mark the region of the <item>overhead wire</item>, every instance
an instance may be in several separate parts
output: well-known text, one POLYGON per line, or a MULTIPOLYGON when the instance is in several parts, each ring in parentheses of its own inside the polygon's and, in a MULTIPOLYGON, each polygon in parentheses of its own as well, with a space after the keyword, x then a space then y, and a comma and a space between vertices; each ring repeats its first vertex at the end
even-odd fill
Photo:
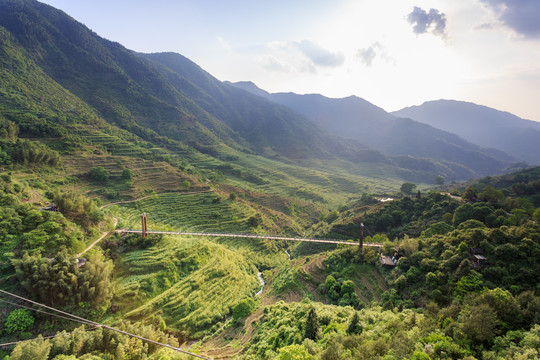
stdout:
MULTIPOLYGON (((179 352, 198 358, 206 360, 210 360, 212 359, 193 353, 189 352, 177 347, 167 344, 162 343, 133 334, 127 332, 107 325, 102 324, 65 312, 37 302, 11 293, 4 290, 0 290, 0 293, 17 298, 18 299, 29 302, 35 305, 40 306, 49 310, 55 311, 59 313, 68 317, 68 320, 76 321, 82 323, 99 327, 123 334, 128 336, 136 338, 146 342, 171 349, 175 351, 179 352)), ((50 315, 60 317, 58 314, 48 314, 50 315)), ((31 310, 36 311, 38 310, 31 308, 27 308, 31 310)))

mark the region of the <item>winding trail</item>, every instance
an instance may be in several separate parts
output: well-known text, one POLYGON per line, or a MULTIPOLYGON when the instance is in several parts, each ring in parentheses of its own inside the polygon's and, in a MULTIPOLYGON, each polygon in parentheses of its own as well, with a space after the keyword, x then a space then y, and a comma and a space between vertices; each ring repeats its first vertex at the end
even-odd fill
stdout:
MULTIPOLYGON (((91 244, 83 251, 81 253, 77 254, 77 258, 79 258, 88 251, 92 248, 104 238, 108 235, 112 233, 108 232, 103 232, 101 236, 91 244)), ((113 217, 114 221, 114 227, 115 229, 118 223, 118 219, 115 217, 113 217)))

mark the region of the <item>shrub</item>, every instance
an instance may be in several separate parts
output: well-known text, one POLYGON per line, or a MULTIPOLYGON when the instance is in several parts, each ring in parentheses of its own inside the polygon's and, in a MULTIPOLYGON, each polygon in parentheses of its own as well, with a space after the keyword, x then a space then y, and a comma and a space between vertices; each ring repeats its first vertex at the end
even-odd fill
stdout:
POLYGON ((4 325, 6 332, 10 334, 18 334, 25 331, 30 329, 34 323, 34 318, 31 314, 29 310, 25 309, 18 309, 11 312, 6 319, 4 325))

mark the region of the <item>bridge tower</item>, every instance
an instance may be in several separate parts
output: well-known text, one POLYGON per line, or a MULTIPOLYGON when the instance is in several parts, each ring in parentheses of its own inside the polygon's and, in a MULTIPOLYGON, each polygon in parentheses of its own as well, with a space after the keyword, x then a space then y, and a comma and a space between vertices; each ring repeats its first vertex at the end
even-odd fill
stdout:
POLYGON ((147 237, 148 233, 147 218, 146 213, 143 213, 141 217, 142 225, 142 237, 145 238, 147 237))
POLYGON ((362 222, 360 225, 359 248, 359 251, 362 252, 363 248, 364 229, 364 225, 362 222))

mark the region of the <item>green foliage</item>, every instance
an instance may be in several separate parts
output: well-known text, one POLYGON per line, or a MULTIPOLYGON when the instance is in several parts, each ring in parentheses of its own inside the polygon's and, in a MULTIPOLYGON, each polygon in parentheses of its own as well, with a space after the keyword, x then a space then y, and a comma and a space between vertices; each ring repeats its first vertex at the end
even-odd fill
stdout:
POLYGON ((111 279, 113 267, 112 262, 104 259, 99 252, 92 253, 84 266, 79 267, 76 260, 65 251, 61 251, 52 259, 44 258, 39 255, 32 256, 25 253, 22 259, 14 259, 12 262, 21 285, 37 300, 55 306, 77 306, 83 302, 89 302, 93 308, 99 311, 107 310, 112 294, 113 285, 111 279))
POLYGON ((34 322, 34 318, 28 309, 18 309, 11 312, 7 317, 4 322, 4 328, 7 333, 12 334, 18 334, 25 331, 29 330, 33 326, 34 322))
POLYGON ((182 186, 185 191, 189 190, 191 186, 191 183, 189 181, 185 180, 182 182, 182 186))
POLYGON ((289 345, 284 347, 280 349, 279 353, 278 360, 309 360, 313 358, 303 346, 298 344, 289 345))
POLYGON ((110 176, 110 172, 102 166, 97 166, 99 167, 94 167, 90 169, 89 174, 90 178, 98 182, 103 184, 107 184, 108 181, 110 176))
POLYGON ((237 322, 251 314, 256 308, 257 304, 253 298, 249 297, 240 301, 233 309, 232 313, 232 317, 233 321, 237 322))
POLYGON ((133 177, 133 171, 131 169, 127 168, 126 168, 122 171, 121 178, 125 180, 131 180, 133 177))
POLYGON ((114 302, 124 308, 127 319, 155 319, 159 316, 165 320, 169 331, 182 332, 192 338, 200 338, 209 332, 216 323, 226 318, 242 299, 252 296, 260 286, 254 268, 238 251, 229 250, 225 246, 204 240, 198 240, 176 237, 172 239, 165 238, 157 245, 145 249, 122 254, 119 260, 122 271, 118 278, 114 302))
POLYGON ((360 324, 360 320, 359 316, 357 312, 355 312, 346 330, 347 334, 353 334, 357 335, 361 333, 363 329, 362 325, 360 324))
POLYGON ((304 331, 304 338, 306 339, 317 340, 319 336, 319 321, 316 312, 314 308, 311 308, 307 315, 304 331))
POLYGON ((42 144, 28 140, 18 139, 15 141, 7 140, 0 140, 0 165, 8 165, 12 163, 19 164, 27 166, 32 165, 42 165, 57 166, 61 164, 61 159, 59 154, 55 151, 42 144))
POLYGON ((532 217, 535 222, 540 223, 540 208, 537 208, 534 212, 532 217))
MULTIPOLYGON (((177 356, 174 352, 166 350, 156 345, 106 329, 99 328, 89 332, 82 326, 71 332, 62 331, 49 341, 40 339, 18 344, 11 354, 10 360, 41 359, 63 359, 68 360, 81 358, 88 359, 123 359, 127 358, 135 360, 150 359, 185 359, 184 356, 177 356)), ((174 347, 178 347, 178 341, 173 337, 161 331, 150 325, 144 325, 140 323, 133 323, 122 321, 114 326, 123 331, 141 336, 157 342, 168 344, 174 347)))
POLYGON ((413 193, 417 186, 413 183, 405 182, 407 183, 403 183, 400 188, 401 192, 406 195, 409 195, 413 193))
POLYGON ((60 210, 67 218, 71 219, 82 226, 87 229, 99 222, 103 220, 104 216, 102 212, 97 205, 95 201, 82 195, 78 195, 73 191, 63 192, 57 188, 54 193, 54 201, 60 210))

